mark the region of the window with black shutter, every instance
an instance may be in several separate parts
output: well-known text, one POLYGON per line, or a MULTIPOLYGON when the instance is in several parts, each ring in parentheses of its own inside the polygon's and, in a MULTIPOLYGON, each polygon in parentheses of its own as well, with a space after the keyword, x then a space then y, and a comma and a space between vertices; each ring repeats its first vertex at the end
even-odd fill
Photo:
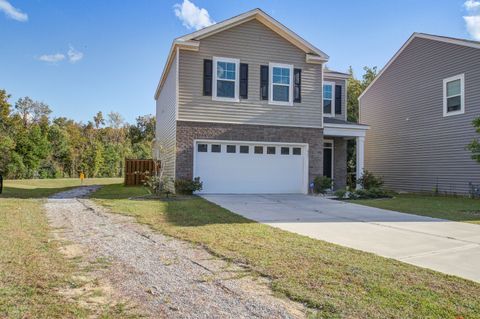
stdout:
POLYGON ((335 85, 335 114, 342 114, 342 86, 340 85, 335 85))
POLYGON ((213 64, 212 60, 206 59, 204 60, 203 71, 203 95, 206 96, 212 96, 212 82, 213 64))
POLYGON ((240 93, 240 98, 244 99, 248 99, 248 64, 242 63, 240 65, 240 93))
POLYGON ((299 103, 301 102, 301 69, 294 69, 294 102, 299 103))
POLYGON ((269 68, 268 66, 262 65, 260 68, 260 96, 262 100, 268 100, 268 90, 269 82, 268 84, 269 72, 269 68))

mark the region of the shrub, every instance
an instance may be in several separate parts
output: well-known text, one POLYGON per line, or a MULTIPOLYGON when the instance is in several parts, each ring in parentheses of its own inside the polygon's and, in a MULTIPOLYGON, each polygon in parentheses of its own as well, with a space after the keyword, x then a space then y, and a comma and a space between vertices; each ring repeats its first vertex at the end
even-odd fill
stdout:
POLYGON ((340 189, 336 191, 335 192, 335 196, 339 199, 344 199, 346 195, 347 191, 344 189, 340 189))
POLYGON ((351 199, 366 199, 385 198, 389 198, 393 197, 393 193, 385 189, 381 188, 373 188, 369 189, 359 189, 349 194, 348 198, 351 199))
POLYGON ((180 194, 187 195, 191 195, 193 192, 202 190, 204 184, 200 181, 200 177, 196 177, 192 180, 180 179, 176 179, 175 182, 175 191, 180 194))
POLYGON ((374 188, 380 188, 382 187, 384 182, 383 181, 381 177, 377 177, 372 173, 367 170, 365 170, 362 176, 359 180, 359 182, 362 187, 367 190, 374 188))
POLYGON ((329 178, 325 176, 320 177, 318 176, 314 178, 313 185, 313 192, 317 194, 325 194, 327 190, 331 188, 332 186, 332 180, 329 178))
POLYGON ((166 188, 166 185, 169 179, 165 178, 161 179, 159 176, 155 175, 146 175, 145 177, 144 186, 148 188, 150 192, 150 193, 158 195, 164 193, 168 196, 169 192, 166 188))

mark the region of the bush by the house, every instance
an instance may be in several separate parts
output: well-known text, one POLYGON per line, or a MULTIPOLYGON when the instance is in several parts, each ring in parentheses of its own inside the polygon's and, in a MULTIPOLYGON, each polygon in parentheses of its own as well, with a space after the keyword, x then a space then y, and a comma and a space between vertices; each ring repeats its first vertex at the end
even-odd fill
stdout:
POLYGON ((316 176, 313 182, 313 192, 317 194, 325 194, 327 190, 331 188, 332 186, 332 180, 329 178, 325 176, 320 176, 322 177, 316 176))
POLYGON ((338 189, 340 190, 335 191, 334 195, 339 199, 344 199, 346 197, 347 193, 348 192, 344 189, 338 189))
POLYGON ((359 180, 359 182, 363 189, 370 190, 368 189, 377 188, 381 188, 383 185, 383 179, 380 177, 375 176, 374 174, 367 170, 365 170, 362 176, 359 180))
POLYGON ((355 190, 355 191, 348 194, 348 199, 366 199, 387 198, 392 198, 394 193, 383 188, 371 188, 369 189, 361 189, 355 190))
POLYGON ((194 192, 202 190, 204 184, 200 181, 200 177, 197 177, 192 180, 182 179, 176 179, 175 182, 175 189, 178 194, 189 195, 190 195, 194 192))

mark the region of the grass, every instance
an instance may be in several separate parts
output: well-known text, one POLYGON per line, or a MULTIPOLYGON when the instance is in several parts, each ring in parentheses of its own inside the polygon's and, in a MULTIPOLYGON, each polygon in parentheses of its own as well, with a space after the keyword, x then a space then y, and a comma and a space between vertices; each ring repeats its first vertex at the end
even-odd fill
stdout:
POLYGON ((436 196, 421 194, 400 194, 391 199, 384 199, 356 200, 351 202, 358 204, 385 209, 393 210, 413 214, 427 216, 455 221, 466 222, 480 224, 480 200, 463 197, 443 196, 436 196))
MULTIPOLYGON (((52 239, 43 207, 44 201, 43 197, 74 186, 79 181, 63 179, 56 180, 6 181, 4 194, 0 195, 0 318, 87 318, 93 315, 103 318, 111 318, 126 317, 125 311, 117 306, 94 310, 81 304, 79 300, 72 300, 60 294, 59 290, 71 287, 76 288, 78 284, 74 279, 73 275, 79 272, 78 265, 62 256, 58 250, 60 243, 52 239)), ((104 183, 118 182, 118 180, 89 180, 88 183, 104 183)))
POLYGON ((82 185, 79 179, 66 179, 41 179, 19 180, 8 180, 4 181, 4 187, 3 192, 0 196, 0 198, 38 198, 47 197, 55 193, 84 185, 99 185, 116 184, 120 183, 124 180, 120 178, 93 178, 85 179, 82 185))
POLYGON ((145 194, 145 190, 140 187, 125 188, 120 185, 108 185, 92 195, 97 202, 109 208, 114 212, 135 217, 139 221, 165 234, 202 245, 215 254, 229 260, 246 264, 255 272, 271 278, 273 290, 318 310, 317 317, 325 318, 480 318, 480 284, 407 264, 284 231, 251 221, 197 197, 174 200, 132 200, 128 198, 145 194))

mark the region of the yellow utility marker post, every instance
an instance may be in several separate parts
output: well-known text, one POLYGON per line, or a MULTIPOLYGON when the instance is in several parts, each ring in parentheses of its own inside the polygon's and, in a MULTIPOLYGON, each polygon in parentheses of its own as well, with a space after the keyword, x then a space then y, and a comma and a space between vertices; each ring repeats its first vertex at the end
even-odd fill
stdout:
POLYGON ((83 172, 81 172, 79 176, 81 183, 82 186, 83 184, 83 182, 85 178, 85 176, 83 172))

